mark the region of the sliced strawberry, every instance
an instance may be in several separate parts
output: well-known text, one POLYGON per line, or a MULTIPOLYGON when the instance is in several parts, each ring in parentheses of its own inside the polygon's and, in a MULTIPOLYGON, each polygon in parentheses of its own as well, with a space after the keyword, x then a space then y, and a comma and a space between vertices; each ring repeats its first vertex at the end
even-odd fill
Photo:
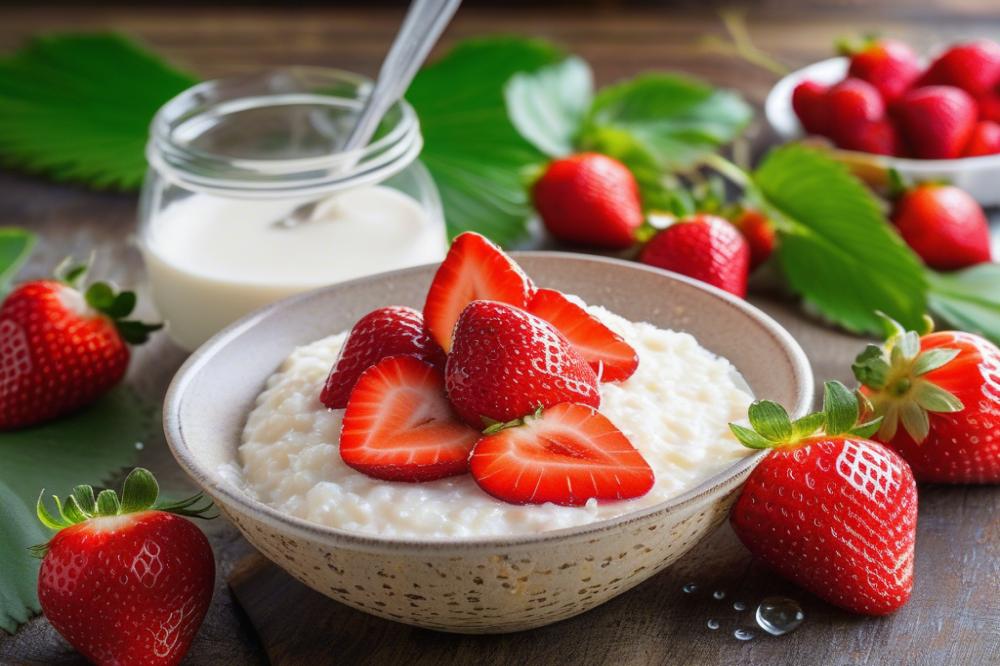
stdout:
POLYGON ((321 401, 327 408, 340 409, 346 407, 353 387, 363 372, 383 358, 390 356, 403 355, 415 357, 443 368, 445 363, 445 354, 425 329, 422 314, 415 309, 399 306, 392 306, 375 310, 362 317, 353 327, 330 373, 320 396, 321 401))
POLYGON ((340 455, 347 465, 369 476, 385 480, 414 482, 427 481, 463 473, 468 469, 468 453, 480 434, 456 418, 445 395, 443 374, 432 365, 411 356, 396 356, 383 359, 362 374, 352 391, 343 420, 340 442, 340 455))
POLYGON ((447 352, 451 350, 453 328, 465 306, 474 300, 489 300, 503 302, 524 309, 534 290, 533 283, 517 264, 496 245, 484 237, 474 232, 465 232, 454 240, 445 259, 439 268, 429 289, 423 312, 427 327, 435 341, 447 352))
POLYGON ((621 431, 594 408, 574 403, 560 403, 517 422, 503 425, 477 442, 470 458, 470 469, 476 481, 484 491, 503 501, 519 504, 552 502, 559 505, 580 506, 591 500, 620 500, 642 496, 650 490, 654 482, 654 472, 621 431))
POLYGON ((636 352, 625 340, 580 306, 566 298, 561 292, 550 289, 538 289, 529 304, 528 311, 551 324, 567 338, 570 344, 587 362, 601 381, 623 381, 632 375, 638 367, 639 360, 636 352))

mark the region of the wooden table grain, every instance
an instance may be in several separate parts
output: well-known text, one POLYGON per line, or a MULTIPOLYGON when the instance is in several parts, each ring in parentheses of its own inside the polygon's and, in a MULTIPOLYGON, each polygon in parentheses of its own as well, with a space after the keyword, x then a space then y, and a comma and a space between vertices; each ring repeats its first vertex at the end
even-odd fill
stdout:
MULTIPOLYGON (((725 525, 670 569, 594 611, 547 628, 506 636, 450 636, 375 619, 318 596, 258 557, 233 528, 220 519, 208 528, 220 572, 213 606, 185 664, 327 663, 502 664, 998 664, 1000 657, 1000 494, 996 487, 923 486, 920 491, 915 590, 911 603, 891 618, 869 619, 847 615, 782 581, 748 555, 725 525), (752 608, 769 594, 800 599, 807 617, 802 627, 786 637, 736 640, 734 629, 753 628, 752 608), (699 589, 685 594, 682 586, 693 581, 699 589), (709 619, 719 620, 719 630, 707 628, 709 619), (747 604, 748 611, 734 610, 737 601, 747 604)), ((229 75, 277 65, 316 64, 373 73, 402 13, 398 7, 299 7, 278 9, 77 7, 0 9, 0 51, 11 50, 36 31, 114 29, 139 37, 168 58, 204 77, 229 75)), ((679 69, 738 90, 758 106, 775 78, 765 70, 701 48, 705 35, 723 35, 713 2, 680 2, 677 7, 611 1, 537 9, 527 5, 463 8, 446 35, 443 47, 458 38, 495 33, 531 34, 555 40, 590 61, 601 84, 645 70, 679 69)), ((748 23, 759 46, 794 67, 826 56, 835 37, 876 30, 924 44, 980 36, 1000 37, 1000 6, 992 0, 956 0, 944 8, 910 0, 875 3, 829 1, 804 5, 787 0, 753 2, 748 23)), ((64 255, 97 253, 95 273, 146 291, 144 270, 131 238, 135 228, 136 196, 92 192, 0 171, 0 223, 32 228, 43 240, 22 277, 44 276, 64 255)), ((784 294, 762 288, 751 299, 787 326, 806 349, 818 378, 849 380, 848 361, 862 342, 806 318, 784 294)), ((80 659, 41 617, 11 636, 0 635, 0 663, 80 663, 80 659)), ((137 352, 127 380, 147 399, 158 402, 185 354, 161 335, 137 352)), ((183 492, 192 489, 158 437, 148 441, 140 462, 154 470, 168 490, 183 492)), ((770 141, 759 125, 751 132, 759 148, 770 141)))

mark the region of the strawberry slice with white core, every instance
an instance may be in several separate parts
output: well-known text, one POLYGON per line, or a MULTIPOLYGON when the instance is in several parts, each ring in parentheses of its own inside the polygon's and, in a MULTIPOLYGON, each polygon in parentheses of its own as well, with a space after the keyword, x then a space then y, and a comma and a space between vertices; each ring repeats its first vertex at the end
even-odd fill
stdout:
POLYGON ((383 359, 363 373, 354 386, 343 420, 340 442, 340 455, 347 465, 371 477, 393 481, 422 482, 464 473, 468 468, 469 451, 481 434, 460 421, 454 414, 445 394, 443 373, 433 366, 411 356, 396 356, 383 359))
POLYGON ((592 315, 558 291, 550 289, 538 289, 529 304, 528 311, 551 324, 567 338, 571 345, 587 362, 601 381, 624 381, 636 371, 639 361, 636 351, 621 337, 592 315))
POLYGON ((611 421, 590 406, 571 403, 561 403, 520 420, 491 427, 485 436, 476 443, 470 458, 470 471, 481 488, 494 497, 513 504, 540 504, 548 502, 570 506, 584 505, 590 500, 621 500, 642 496, 653 487, 654 473, 640 453, 611 421))
POLYGON ((502 302, 524 309, 534 292, 534 284, 518 265, 496 245, 484 237, 474 232, 466 232, 455 238, 444 261, 438 269, 428 292, 423 312, 426 325, 434 340, 447 352, 451 350, 453 328, 464 308, 473 300, 489 300, 502 302))

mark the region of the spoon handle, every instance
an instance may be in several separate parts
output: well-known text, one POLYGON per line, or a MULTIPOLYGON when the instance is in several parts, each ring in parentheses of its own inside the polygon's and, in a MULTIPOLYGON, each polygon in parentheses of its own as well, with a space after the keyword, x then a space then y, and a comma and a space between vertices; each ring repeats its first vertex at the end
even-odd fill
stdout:
POLYGON ((344 144, 343 151, 360 148, 367 144, 375 132, 383 116, 396 101, 403 96, 429 53, 461 3, 461 0, 413 0, 401 27, 380 70, 377 80, 361 111, 357 122, 344 144))

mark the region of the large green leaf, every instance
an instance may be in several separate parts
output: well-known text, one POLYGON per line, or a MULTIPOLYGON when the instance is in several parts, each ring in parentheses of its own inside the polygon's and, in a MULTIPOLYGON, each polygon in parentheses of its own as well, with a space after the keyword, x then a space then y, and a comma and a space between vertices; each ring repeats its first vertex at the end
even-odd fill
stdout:
MULTIPOLYGON (((129 389, 123 387, 114 390, 83 411, 63 419, 32 428, 0 433, 0 489, 16 497, 18 502, 4 502, 4 510, 0 512, 0 537, 9 534, 21 544, 32 545, 47 538, 37 539, 39 533, 25 526, 35 522, 33 506, 43 488, 50 494, 67 495, 75 485, 84 483, 98 485, 109 480, 115 473, 133 463, 136 455, 136 445, 154 432, 157 423, 154 410, 143 402, 129 389)), ((8 629, 38 609, 34 597, 23 594, 26 574, 33 587, 35 569, 29 552, 19 546, 0 547, 0 626, 8 629)))
POLYGON ((890 228, 871 193, 840 164, 817 151, 793 144, 773 150, 754 174, 751 188, 777 223, 780 235, 779 260, 791 288, 800 294, 824 316, 853 332, 879 333, 883 329, 875 311, 883 311, 909 328, 919 329, 926 309, 926 283, 920 261, 890 228))
POLYGON ((981 334, 1000 346, 1000 264, 988 263, 951 273, 938 273, 928 270, 928 279, 930 284, 929 303, 932 311, 951 324, 964 330, 981 334))
POLYGON ((502 244, 510 244, 524 234, 530 209, 524 178, 524 171, 544 160, 544 156, 518 133, 508 116, 503 93, 504 85, 517 73, 533 71, 562 59, 563 54, 550 44, 541 41, 503 37, 471 40, 461 43, 448 54, 419 73, 406 96, 419 115, 425 142, 421 158, 432 174, 441 192, 450 234, 454 235, 466 230, 476 230, 502 244))
POLYGON ((55 180, 80 182, 96 188, 134 189, 141 184, 146 168, 144 151, 151 119, 162 104, 194 83, 194 79, 169 67, 161 60, 121 36, 110 34, 65 34, 34 38, 22 51, 0 61, 0 158, 7 164, 29 171, 44 173, 55 180))
POLYGON ((662 169, 673 170, 690 168, 703 157, 736 138, 752 117, 752 109, 735 93, 716 89, 702 82, 682 75, 649 73, 601 90, 594 99, 579 141, 581 147, 597 149, 607 145, 609 130, 630 135, 647 151, 648 157, 662 169))
POLYGON ((507 84, 504 91, 508 113, 513 124, 523 137, 545 154, 554 157, 565 156, 573 151, 575 139, 580 130, 593 96, 593 82, 591 70, 585 61, 576 57, 570 57, 558 63, 535 71, 515 74, 507 84))
POLYGON ((36 240, 35 235, 23 229, 12 227, 0 227, 0 298, 6 291, 7 286, 29 255, 36 240))
POLYGON ((39 561, 27 551, 32 546, 45 542, 50 537, 28 506, 4 483, 0 481, 0 630, 13 633, 19 624, 26 622, 33 615, 40 611, 36 591, 36 584, 39 561))

